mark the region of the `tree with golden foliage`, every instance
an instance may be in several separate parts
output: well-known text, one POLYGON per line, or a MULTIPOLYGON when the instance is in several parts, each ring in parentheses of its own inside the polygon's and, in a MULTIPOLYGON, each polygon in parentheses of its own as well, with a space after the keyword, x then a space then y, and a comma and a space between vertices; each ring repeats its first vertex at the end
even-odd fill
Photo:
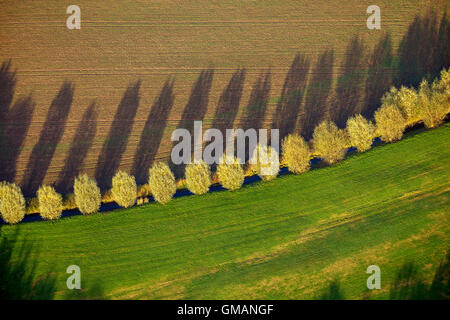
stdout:
POLYGON ((269 181, 274 179, 277 177, 279 170, 279 156, 277 151, 273 147, 262 144, 258 144, 253 152, 250 162, 252 168, 259 176, 263 181, 269 181))
POLYGON ((209 167, 203 160, 199 163, 192 163, 186 166, 185 173, 187 187, 193 194, 199 195, 207 193, 211 184, 211 172, 209 167))
POLYGON ((431 86, 426 80, 423 80, 420 85, 419 89, 418 98, 418 104, 421 118, 427 128, 433 128, 437 127, 441 125, 447 114, 449 110, 448 101, 448 96, 444 90, 442 90, 442 84, 440 80, 435 80, 431 86))
POLYGON ((376 133, 380 136, 383 141, 390 143, 401 139, 406 126, 406 122, 404 117, 401 111, 395 105, 389 104, 383 104, 375 113, 376 129, 376 133))
POLYGON ((407 88, 403 86, 398 90, 397 88, 393 87, 383 96, 381 101, 383 105, 393 105, 399 109, 402 113, 407 125, 412 125, 422 120, 418 103, 418 95, 416 90, 412 88, 407 88))
POLYGON ((315 129, 313 135, 313 141, 314 151, 319 154, 320 157, 330 164, 332 164, 345 158, 346 153, 347 149, 347 145, 348 139, 345 131, 338 128, 334 122, 327 120, 320 123, 315 129))
POLYGON ((85 215, 92 214, 98 212, 101 204, 101 194, 100 189, 97 185, 95 179, 89 178, 87 174, 81 174, 75 179, 74 186, 74 190, 75 202, 78 209, 85 215))
POLYGON ((135 204, 137 195, 137 188, 135 178, 127 173, 123 171, 119 170, 113 178, 112 181, 112 185, 111 194, 115 202, 122 207, 127 208, 132 206, 135 204))
POLYGON ((228 157, 224 155, 217 167, 217 171, 216 171, 219 181, 223 187, 231 191, 235 190, 240 189, 244 181, 244 171, 242 165, 238 161, 237 157, 228 157))
POLYGON ((349 139, 352 146, 357 148, 359 152, 364 152, 370 149, 372 144, 375 133, 375 127, 372 122, 365 119, 362 115, 358 114, 348 119, 346 128, 349 139))
POLYGON ((6 223, 11 224, 15 224, 19 222, 23 219, 25 215, 26 203, 20 187, 12 183, 4 182, 0 182, 0 216, 6 223))
POLYGON ((450 113, 450 68, 447 70, 443 69, 441 72, 440 78, 437 82, 433 89, 440 94, 442 98, 442 102, 445 106, 444 111, 446 114, 450 113))
POLYGON ((57 193, 53 187, 48 185, 43 185, 45 186, 41 186, 37 192, 38 201, 39 203, 39 211, 42 218, 48 220, 55 220, 60 218, 62 213, 63 207, 63 199, 61 194, 57 193))
POLYGON ((165 204, 169 202, 172 198, 176 191, 176 185, 175 178, 172 172, 167 164, 163 162, 155 162, 149 170, 149 181, 148 183, 152 194, 155 200, 160 203, 165 204))
POLYGON ((282 152, 283 160, 287 165, 290 171, 296 174, 300 174, 306 172, 310 169, 310 155, 311 157, 310 149, 308 144, 303 138, 303 137, 297 134, 290 134, 283 139, 282 146, 282 152))

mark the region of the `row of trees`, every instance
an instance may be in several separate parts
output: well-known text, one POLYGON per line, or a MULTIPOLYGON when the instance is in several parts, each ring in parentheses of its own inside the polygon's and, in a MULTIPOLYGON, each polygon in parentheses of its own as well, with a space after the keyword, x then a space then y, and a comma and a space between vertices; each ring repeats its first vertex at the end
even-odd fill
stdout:
MULTIPOLYGON (((325 120, 316 126, 313 133, 313 139, 308 142, 299 134, 289 134, 282 140, 282 161, 294 174, 300 174, 310 170, 310 160, 313 154, 317 155, 330 165, 345 158, 349 146, 356 147, 359 152, 364 152, 371 148, 374 137, 379 137, 384 141, 389 143, 400 140, 406 127, 422 122, 428 128, 434 128, 441 124, 450 111, 450 69, 441 71, 441 77, 430 84, 424 79, 418 89, 403 87, 399 89, 394 87, 382 97, 382 106, 375 112, 375 124, 359 114, 349 118, 345 129, 340 129, 332 120, 325 120)), ((207 193, 213 181, 217 180, 225 189, 234 190, 240 189, 244 181, 245 173, 243 165, 239 164, 236 157, 231 159, 224 157, 213 174, 210 167, 204 162, 190 164, 185 167, 185 185, 193 194, 200 195, 207 193)), ((175 177, 168 164, 163 162, 155 162, 149 170, 148 188, 156 201, 164 205, 171 200, 177 189, 175 177)), ((0 213, 4 221, 11 224, 19 223, 24 217, 26 212, 26 201, 19 186, 3 181, 0 185, 0 213)), ((74 200, 77 208, 85 215, 96 213, 100 208, 102 196, 96 181, 85 174, 81 174, 74 181, 74 200)), ((111 197, 120 206, 126 208, 133 206, 139 193, 135 177, 123 171, 118 171, 112 179, 111 197)), ((44 185, 39 188, 37 195, 39 211, 42 218, 48 220, 60 219, 63 209, 63 198, 52 186, 44 185)), ((265 181, 274 179, 278 174, 279 166, 269 174, 262 171, 271 165, 261 161, 261 159, 279 159, 273 147, 258 145, 252 156, 257 158, 247 168, 249 172, 256 173, 265 181)))
MULTIPOLYGON (((171 200, 176 191, 177 187, 175 178, 167 163, 161 162, 155 162, 149 171, 148 186, 155 201, 165 205, 171 200)), ((15 224, 21 221, 26 213, 26 202, 20 187, 13 183, 4 182, 0 183, 0 211, 2 219, 9 224, 15 224)), ((95 179, 89 177, 85 174, 81 174, 76 179, 74 185, 74 199, 76 206, 82 214, 87 215, 93 214, 99 211, 102 200, 101 192, 95 179)), ((126 208, 133 206, 137 201, 138 191, 135 177, 123 171, 118 171, 112 179, 111 197, 120 206, 126 208)), ((60 218, 64 208, 62 195, 56 192, 53 186, 45 185, 40 187, 37 193, 38 209, 42 218, 46 220, 56 220, 60 218)), ((185 180, 187 188, 194 194, 199 195, 206 193, 212 183, 210 167, 205 162, 198 163, 186 166, 185 180)), ((239 189, 242 185, 244 180, 244 173, 243 166, 238 163, 235 157, 232 162, 223 162, 217 166, 217 177, 224 188, 231 190, 239 189)))
MULTIPOLYGON (((432 79, 438 76, 440 70, 450 66, 449 53, 450 35, 447 14, 431 10, 413 20, 396 53, 389 33, 381 37, 371 52, 366 51, 367 45, 360 37, 354 36, 346 46, 339 72, 335 73, 336 54, 331 47, 320 54, 315 65, 308 55, 298 53, 295 57, 287 73, 279 96, 275 100, 272 96, 272 72, 269 68, 258 75, 251 88, 247 106, 243 107, 243 90, 248 85, 246 69, 239 68, 235 71, 219 96, 212 120, 212 127, 217 128, 225 135, 225 130, 235 125, 244 129, 272 126, 280 129, 280 138, 297 131, 307 140, 311 139, 316 126, 328 117, 340 128, 345 128, 347 119, 359 113, 368 119, 373 119, 375 110, 379 107, 381 97, 393 83, 399 86, 403 84, 418 87, 422 78, 432 79), (276 112, 274 117, 269 107, 276 103, 276 112)), ((21 174, 17 171, 17 164, 24 161, 22 151, 28 141, 27 133, 33 126, 33 112, 37 107, 31 94, 26 97, 14 97, 17 75, 10 62, 5 62, 0 67, 0 148, 8 152, 0 152, 0 180, 18 183, 27 197, 34 196, 45 180, 55 182, 56 191, 65 194, 72 192, 75 177, 86 168, 96 169, 94 176, 102 191, 110 189, 113 175, 125 165, 131 165, 130 173, 134 175, 138 184, 146 184, 150 167, 155 158, 167 158, 167 152, 160 152, 166 129, 175 119, 168 119, 175 104, 174 79, 171 75, 164 84, 149 110, 133 158, 126 146, 134 131, 141 127, 134 123, 141 99, 141 80, 131 82, 123 94, 105 138, 95 163, 89 155, 97 150, 99 104, 93 100, 84 111, 71 142, 63 166, 54 167, 52 159, 59 154, 57 146, 65 139, 66 126, 75 95, 75 87, 73 83, 65 81, 50 104, 42 129, 21 174)), ((214 75, 214 68, 202 71, 192 87, 187 103, 180 114, 176 127, 188 129, 192 135, 192 120, 205 120, 211 105, 210 96, 214 75)), ((177 178, 182 177, 184 168, 171 166, 177 178)))
POLYGON ((323 121, 314 129, 313 138, 310 142, 311 148, 308 144, 300 135, 292 134, 285 138, 282 145, 283 159, 289 170, 295 173, 301 173, 309 170, 309 159, 313 153, 317 155, 330 164, 343 160, 350 146, 356 147, 359 152, 367 151, 372 145, 374 138, 379 137, 384 141, 390 143, 401 139, 406 128, 421 122, 428 128, 439 127, 450 112, 450 69, 442 71, 440 77, 430 84, 427 80, 423 80, 418 89, 403 87, 399 89, 394 87, 382 97, 382 106, 376 110, 374 116, 375 124, 358 114, 349 118, 346 123, 346 129, 340 129, 330 120, 323 121))

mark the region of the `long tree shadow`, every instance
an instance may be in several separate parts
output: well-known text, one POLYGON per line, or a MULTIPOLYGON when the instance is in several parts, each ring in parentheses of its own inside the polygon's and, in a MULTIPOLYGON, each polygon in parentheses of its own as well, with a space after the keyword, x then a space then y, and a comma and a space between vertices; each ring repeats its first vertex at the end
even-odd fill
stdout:
POLYGON ((326 114, 326 107, 332 84, 333 76, 334 52, 333 50, 327 50, 320 55, 316 66, 312 73, 312 77, 306 94, 304 111, 302 121, 301 132, 304 138, 308 140, 311 139, 314 129, 324 118, 326 114))
MULTIPOLYGON (((252 89, 247 107, 244 111, 244 113, 240 120, 241 124, 241 128, 245 131, 249 129, 253 129, 258 130, 263 128, 265 119, 266 112, 270 96, 271 84, 271 72, 269 68, 265 73, 261 73, 256 80, 252 88, 252 89)), ((245 162, 249 161, 250 153, 254 151, 249 149, 249 148, 246 148, 245 159, 241 159, 245 162)), ((246 137, 245 145, 248 146, 249 144, 249 139, 250 138, 246 137)))
MULTIPOLYGON (((177 127, 187 129, 193 138, 194 121, 199 120, 203 120, 208 106, 209 95, 213 79, 214 71, 212 68, 207 70, 202 70, 196 82, 193 87, 187 104, 184 109, 181 119, 179 122, 177 127)), ((181 177, 184 173, 184 166, 171 163, 170 165, 176 177, 181 177)), ((193 139, 191 139, 191 149, 193 152, 194 146, 193 139)), ((173 145, 177 144, 179 142, 174 142, 173 145)), ((181 152, 179 156, 184 156, 181 152)))
POLYGON ((223 150, 225 153, 226 147, 226 129, 230 129, 233 128, 234 121, 238 112, 244 84, 246 71, 243 69, 238 69, 232 76, 227 86, 220 97, 213 121, 212 128, 218 129, 222 134, 224 138, 223 143, 223 150))
POLYGON ((365 102, 361 114, 368 119, 372 118, 376 109, 380 106, 383 94, 388 91, 392 83, 393 62, 392 45, 390 34, 386 34, 378 43, 375 47, 373 52, 369 60, 369 65, 368 76, 366 81, 365 98, 365 102))
POLYGON ((145 184, 148 179, 148 171, 157 152, 161 142, 169 115, 175 99, 173 92, 173 88, 174 80, 168 79, 165 83, 161 91, 159 96, 155 101, 150 111, 142 132, 138 148, 135 154, 132 172, 135 177, 138 184, 145 184))
POLYGON ((438 34, 437 38, 437 42, 433 57, 432 59, 433 63, 431 71, 432 76, 437 76, 442 69, 448 69, 450 66, 450 24, 448 20, 447 12, 444 12, 440 22, 438 34))
POLYGON ((392 286, 391 286, 389 298, 392 300, 412 300, 422 299, 426 298, 428 289, 424 282, 422 280, 419 274, 417 266, 413 262, 409 262, 404 264, 398 272, 395 280, 392 286))
POLYGON ((51 272, 47 272, 45 276, 36 279, 35 272, 38 265, 37 249, 30 241, 24 241, 19 245, 17 240, 18 238, 18 231, 8 237, 2 234, 0 224, 0 300, 38 299, 42 300, 51 299, 55 290, 56 278, 51 272))
MULTIPOLYGON (((20 233, 18 228, 15 232, 8 235, 2 233, 2 226, 0 223, 0 300, 47 300, 54 299, 57 295, 56 287, 57 283, 66 281, 65 277, 58 278, 56 270, 50 269, 38 275, 36 274, 39 264, 40 248, 32 241, 19 237, 20 233)), ((105 299, 104 291, 101 284, 98 279, 94 279, 88 282, 84 281, 82 276, 82 290, 72 290, 60 292, 60 296, 65 299, 105 299)))
POLYGON ((394 82, 396 86, 404 85, 417 87, 425 76, 430 79, 437 77, 442 69, 450 67, 450 58, 448 53, 450 48, 450 33, 447 15, 444 13, 439 24, 438 19, 438 13, 434 10, 430 8, 424 15, 417 15, 414 20, 410 25, 407 32, 401 41, 398 50, 398 72, 394 82))
POLYGON ((396 276, 395 280, 390 289, 390 299, 395 300, 446 300, 450 299, 450 249, 446 256, 437 268, 431 285, 425 283, 416 264, 412 262, 407 262, 401 267, 396 276))
POLYGON ((95 102, 92 102, 86 110, 83 115, 81 122, 78 127, 70 148, 69 153, 65 161, 65 164, 59 175, 56 185, 56 190, 64 194, 72 191, 75 178, 79 173, 81 168, 82 168, 83 162, 88 152, 92 145, 96 132, 97 108, 95 102))
POLYGON ((263 127, 267 107, 270 96, 271 84, 271 72, 269 68, 265 73, 261 73, 258 77, 253 86, 252 89, 247 107, 241 119, 241 123, 242 129, 246 130, 251 128, 255 129, 259 129, 263 127))
POLYGON ((0 181, 4 181, 13 182, 16 175, 17 165, 17 161, 24 144, 25 139, 32 120, 35 104, 30 96, 18 99, 10 110, 6 121, 5 122, 3 134, 4 134, 4 138, 2 141, 0 157, 0 181))
MULTIPOLYGON (((3 154, 7 149, 8 140, 5 131, 8 124, 8 115, 11 104, 14 96, 14 91, 16 83, 16 72, 11 70, 11 60, 2 62, 0 69, 0 146, 3 154)), ((5 164, 4 162, 8 156, 0 156, 0 171, 3 171, 2 168, 5 164)), ((0 180, 3 180, 3 175, 1 175, 0 180)))
POLYGON ((273 121, 272 128, 279 129, 279 135, 280 139, 291 133, 295 130, 300 109, 301 104, 304 96, 310 67, 310 61, 304 54, 297 54, 293 61, 285 79, 279 102, 278 102, 275 115, 273 121))
POLYGON ((69 113, 73 98, 74 88, 72 84, 68 81, 64 82, 57 95, 52 102, 48 111, 46 119, 38 141, 34 147, 28 162, 27 168, 21 184, 25 195, 31 195, 35 193, 43 181, 59 142, 63 135, 65 128, 65 124, 69 113))
POLYGON ((436 270, 432 283, 429 288, 428 293, 428 298, 435 300, 450 300, 450 248, 447 252, 446 256, 440 264, 436 270))
POLYGON ((344 61, 341 67, 343 71, 341 75, 338 78, 335 92, 330 107, 330 114, 331 118, 340 128, 344 128, 348 118, 361 111, 361 107, 363 95, 363 84, 366 76, 364 58, 364 44, 360 38, 357 35, 352 38, 347 47, 344 61))
POLYGON ((3 126, 5 120, 6 120, 9 110, 11 104, 14 96, 14 91, 16 83, 16 71, 11 71, 11 60, 2 63, 0 70, 0 133, 1 133, 3 126))
POLYGON ((333 280, 324 291, 323 294, 317 299, 324 300, 344 300, 345 298, 342 293, 341 290, 341 286, 339 281, 337 280, 333 280))
POLYGON ((104 290, 103 286, 99 280, 96 279, 85 284, 82 279, 81 285, 82 289, 74 289, 67 292, 63 297, 66 300, 107 300, 104 290))
POLYGON ((109 189, 111 186, 113 176, 118 170, 122 156, 125 151, 132 128, 139 103, 140 97, 139 92, 141 84, 141 80, 139 80, 134 83, 130 84, 126 90, 119 105, 109 132, 108 136, 105 141, 101 152, 98 158, 95 176, 100 188, 103 190, 109 189))

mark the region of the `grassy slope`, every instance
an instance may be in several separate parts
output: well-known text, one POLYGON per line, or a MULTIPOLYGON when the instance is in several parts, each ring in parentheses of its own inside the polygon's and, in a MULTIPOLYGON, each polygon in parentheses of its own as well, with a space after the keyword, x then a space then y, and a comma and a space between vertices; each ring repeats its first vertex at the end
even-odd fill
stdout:
POLYGON ((399 143, 375 148, 364 154, 353 156, 336 166, 315 170, 299 176, 283 176, 271 182, 254 184, 235 192, 218 192, 199 197, 178 198, 163 208, 159 203, 87 217, 77 216, 55 222, 37 222, 4 227, 1 231, 10 234, 20 228, 20 238, 34 239, 41 248, 39 273, 50 268, 60 277, 56 284, 61 294, 65 293, 66 266, 77 263, 81 268, 84 288, 95 282, 100 283, 108 297, 120 298, 315 298, 334 278, 340 281, 343 295, 347 298, 362 298, 365 292, 366 268, 372 264, 380 265, 382 272, 382 290, 372 293, 372 298, 388 298, 388 286, 403 262, 415 260, 428 281, 449 245, 450 226, 448 222, 450 183, 450 124, 438 129, 409 135, 399 143))

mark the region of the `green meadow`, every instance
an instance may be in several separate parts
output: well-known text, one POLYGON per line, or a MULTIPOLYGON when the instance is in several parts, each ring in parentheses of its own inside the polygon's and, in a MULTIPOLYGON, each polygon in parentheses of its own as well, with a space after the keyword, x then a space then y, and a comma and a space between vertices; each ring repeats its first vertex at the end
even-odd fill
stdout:
POLYGON ((224 191, 173 199, 168 205, 151 204, 89 216, 74 216, 54 222, 33 222, 1 227, 1 232, 8 238, 17 237, 11 261, 18 263, 23 260, 23 245, 33 245, 24 268, 32 268, 30 261, 38 261, 32 275, 35 284, 49 275, 54 281, 54 299, 64 298, 70 293, 66 286, 66 268, 70 265, 80 265, 82 290, 86 297, 114 299, 302 299, 324 298, 331 292, 336 297, 351 299, 389 299, 391 287, 404 263, 413 263, 423 283, 430 284, 436 269, 450 247, 449 201, 450 189, 450 123, 436 129, 410 132, 399 143, 377 146, 363 154, 353 154, 337 165, 313 170, 301 175, 283 175, 270 182, 259 182, 248 185, 235 192, 224 191), (377 264, 381 270, 381 289, 369 291, 366 286, 366 268, 377 264))

